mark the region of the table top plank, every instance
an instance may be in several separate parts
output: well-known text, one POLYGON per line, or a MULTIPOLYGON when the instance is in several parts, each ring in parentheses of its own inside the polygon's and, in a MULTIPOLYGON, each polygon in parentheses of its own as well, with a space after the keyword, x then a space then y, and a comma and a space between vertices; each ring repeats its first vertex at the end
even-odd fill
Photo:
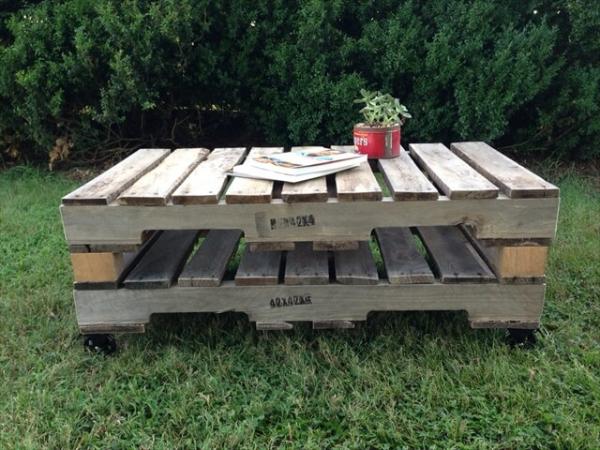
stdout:
POLYGON ((176 150, 169 155, 155 168, 144 175, 117 198, 121 205, 155 206, 166 205, 169 199, 171 194, 196 166, 201 161, 208 155, 209 151, 203 148, 181 148, 176 150))
MULTIPOLYGON (((299 202, 326 201, 328 197, 327 182, 325 176, 297 183, 284 183, 281 194, 283 201, 288 203, 299 202)), ((291 147, 292 152, 315 149, 324 149, 326 147, 302 146, 291 147)))
POLYGON ((67 195, 62 199, 62 203, 68 205, 106 205, 110 203, 121 193, 133 184, 145 174, 156 167, 161 161, 169 155, 170 149, 140 149, 109 169, 77 189, 67 195))
POLYGON ((287 253, 284 282, 287 285, 305 285, 328 284, 329 280, 328 255, 327 252, 314 251, 311 242, 300 242, 296 244, 295 249, 287 253))
POLYGON ((421 171, 415 163, 408 152, 402 148, 398 157, 390 159, 380 159, 378 162, 379 168, 385 179, 395 200, 433 200, 437 199, 439 195, 437 190, 425 175, 421 171))
POLYGON ((357 167, 340 172, 335 174, 335 178, 337 197, 339 201, 353 201, 362 200, 377 201, 382 199, 382 191, 372 171, 368 161, 362 163, 357 167))
POLYGON ((403 284, 434 283, 434 276, 430 268, 425 259, 417 249, 414 238, 409 228, 399 227, 384 227, 375 229, 375 235, 379 244, 387 278, 391 284, 403 284))
POLYGON ((417 230, 433 261, 441 281, 445 283, 468 282, 495 282, 496 278, 491 270, 473 247, 464 234, 458 227, 444 226, 434 226, 430 227, 418 227, 417 230))
POLYGON ((496 198, 498 194, 498 188, 442 144, 438 143, 430 144, 409 144, 412 157, 423 167, 438 186, 450 199, 477 199, 496 198))
POLYGON ((558 197, 560 191, 557 187, 515 162, 484 142, 460 142, 451 144, 451 150, 487 178, 499 186, 503 193, 512 198, 527 198, 558 197))
POLYGON ((370 249, 368 241, 360 241, 357 250, 346 250, 334 252, 335 277, 337 282, 342 284, 357 285, 368 285, 377 284, 379 280, 377 269, 370 249))
MULTIPOLYGON (((264 203, 269 203, 272 199, 274 182, 269 180, 264 180, 238 177, 234 177, 226 192, 225 197, 226 203, 233 204, 264 203)), ((253 147, 250 151, 248 157, 255 157, 268 155, 270 154, 283 152, 283 147, 253 147)))
POLYGON ((174 204, 217 204, 229 179, 227 173, 229 171, 242 160, 246 153, 246 147, 235 147, 233 148, 217 148, 212 151, 207 158, 198 165, 175 191, 172 196, 172 200, 174 204))

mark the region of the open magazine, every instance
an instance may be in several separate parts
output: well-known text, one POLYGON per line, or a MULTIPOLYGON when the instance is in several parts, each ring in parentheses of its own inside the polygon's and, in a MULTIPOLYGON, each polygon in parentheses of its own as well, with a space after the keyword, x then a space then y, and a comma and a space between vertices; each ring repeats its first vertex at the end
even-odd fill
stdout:
POLYGON ((265 156, 249 157, 244 163, 233 168, 229 175, 295 183, 331 174, 356 167, 367 160, 366 155, 316 147, 317 148, 293 152, 272 154, 265 156))

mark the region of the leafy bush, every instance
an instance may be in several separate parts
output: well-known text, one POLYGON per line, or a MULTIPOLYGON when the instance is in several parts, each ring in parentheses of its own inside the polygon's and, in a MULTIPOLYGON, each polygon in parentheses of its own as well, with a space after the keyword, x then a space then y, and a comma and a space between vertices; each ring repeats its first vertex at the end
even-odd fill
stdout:
POLYGON ((352 125, 360 119, 354 100, 361 89, 380 89, 401 97, 413 114, 403 133, 408 141, 480 139, 517 151, 564 157, 595 157, 600 155, 600 40, 600 8, 595 0, 559 1, 555 0, 525 1, 461 0, 352 2, 315 0, 291 1, 273 0, 213 2, 208 0, 64 0, 0 3, 0 139, 8 154, 34 160, 69 158, 78 161, 101 161, 139 145, 200 145, 208 141, 265 143, 290 145, 344 143, 350 140, 352 125))

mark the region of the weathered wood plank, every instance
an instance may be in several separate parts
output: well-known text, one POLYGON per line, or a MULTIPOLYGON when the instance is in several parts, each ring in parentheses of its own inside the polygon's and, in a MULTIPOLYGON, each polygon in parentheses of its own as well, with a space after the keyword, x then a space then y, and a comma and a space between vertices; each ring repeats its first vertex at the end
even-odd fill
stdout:
POLYGON ((110 203, 122 192, 137 181, 141 177, 149 171, 156 167, 169 153, 170 149, 140 149, 97 177, 62 198, 62 203, 66 205, 106 205, 110 203))
POLYGON ((425 259, 417 249, 413 236, 408 228, 388 227, 375 229, 375 235, 379 244, 387 278, 391 284, 430 283, 434 282, 434 276, 425 259))
POLYGON ((294 250, 287 253, 284 281, 286 285, 310 285, 325 284, 329 283, 328 253, 324 252, 313 251, 311 242, 301 242, 296 245, 294 250))
MULTIPOLYGON (((297 183, 284 183, 283 186, 281 196, 284 202, 290 203, 297 202, 318 202, 327 201, 328 195, 326 176, 317 178, 297 183)), ((295 152, 314 149, 325 149, 325 147, 298 146, 290 148, 292 152, 295 152)))
POLYGON ((560 192, 558 188, 499 152, 484 142, 460 142, 451 144, 452 151, 487 178, 500 187, 501 191, 511 198, 525 198, 558 197, 560 192))
POLYGON ((295 242, 291 241, 273 242, 253 242, 246 240, 249 249, 253 252, 270 251, 291 251, 295 249, 295 242))
MULTIPOLYGON (((226 202, 230 204, 251 203, 269 203, 272 198, 272 194, 274 183, 273 181, 238 177, 234 177, 226 192, 225 197, 226 202)), ((253 147, 249 153, 248 158, 268 155, 275 153, 279 153, 283 151, 283 147, 253 147)))
POLYGON ((242 160, 246 153, 246 147, 236 147, 234 148, 217 148, 212 151, 205 161, 201 162, 190 174, 175 191, 172 196, 172 200, 174 204, 216 204, 220 199, 227 182, 228 178, 227 172, 229 171, 242 160))
POLYGON ((290 330, 294 328, 292 323, 284 322, 267 322, 257 321, 255 324, 256 330, 261 331, 281 331, 290 330))
POLYGON ((338 251, 334 253, 335 277, 336 281, 342 284, 361 285, 370 285, 377 284, 379 280, 377 269, 369 246, 369 242, 365 241, 360 241, 358 250, 352 250, 338 251))
POLYGON ((118 200, 121 205, 140 205, 155 206, 166 205, 169 199, 171 194, 175 189, 197 165, 202 160, 208 155, 208 150, 203 148, 182 148, 174 151, 167 157, 154 169, 143 176, 119 196, 118 200))
POLYGON ((355 324, 351 321, 343 320, 316 320, 312 322, 312 328, 316 330, 329 329, 351 329, 355 328, 355 324))
POLYGON ((498 188, 443 145, 439 143, 435 144, 409 144, 411 154, 427 172, 441 190, 451 199, 476 199, 495 198, 498 194, 498 188))
POLYGON ((434 200, 438 198, 438 191, 423 173, 419 169, 410 156, 402 147, 400 154, 397 158, 378 160, 378 165, 395 200, 434 200))
POLYGON ((206 237, 196 252, 187 263, 178 279, 179 286, 219 286, 227 269, 227 265, 229 260, 236 250, 242 234, 240 230, 210 230, 206 237))
POLYGON ((180 271, 193 248, 193 245, 199 233, 194 230, 178 230, 176 231, 163 231, 153 244, 148 249, 137 264, 125 278, 123 284, 127 288, 135 289, 154 288, 169 288, 180 271))
POLYGON ((337 283, 315 286, 236 286, 231 282, 226 281, 219 287, 201 287, 139 290, 121 289, 110 291, 75 291, 74 296, 79 326, 98 324, 115 324, 148 323, 152 314, 165 313, 197 312, 208 313, 234 311, 247 314, 250 321, 270 323, 334 320, 363 321, 371 311, 428 311, 433 310, 456 311, 466 310, 469 320, 475 324, 501 324, 538 322, 543 309, 544 285, 484 284, 475 283, 445 284, 438 283, 426 284, 392 285, 386 281, 375 285, 342 285, 337 283), (270 305, 271 299, 278 297, 287 299, 296 297, 303 297, 304 303, 291 306, 274 307, 270 305))
POLYGON ((235 284, 239 286, 276 285, 279 280, 279 275, 282 258, 282 253, 276 251, 252 252, 247 247, 240 260, 239 266, 235 278, 235 284))
POLYGON ((335 174, 336 191, 338 200, 343 201, 355 201, 364 200, 377 201, 382 199, 382 191, 374 175, 368 162, 364 162, 360 166, 340 172, 335 174))
POLYGON ((359 247, 359 240, 319 240, 313 242, 313 250, 318 251, 332 251, 353 250, 357 250, 359 247))
POLYGON ((123 253, 102 252, 100 253, 71 253, 71 260, 74 279, 75 283, 89 283, 116 282, 126 263, 123 253))
POLYGON ((434 263, 437 272, 442 283, 471 282, 495 282, 496 278, 493 273, 485 263, 460 229, 456 227, 418 227, 417 230, 434 263))

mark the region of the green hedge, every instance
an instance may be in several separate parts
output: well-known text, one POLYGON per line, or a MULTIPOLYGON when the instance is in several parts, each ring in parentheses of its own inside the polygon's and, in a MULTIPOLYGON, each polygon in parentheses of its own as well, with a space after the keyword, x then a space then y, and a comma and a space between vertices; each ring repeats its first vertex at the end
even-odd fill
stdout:
POLYGON ((293 144, 348 142, 358 112, 352 101, 363 87, 381 89, 398 95, 414 116, 404 129, 406 141, 485 140, 517 151, 569 158, 590 158, 600 156, 600 4, 595 0, 548 1, 434 0, 353 2, 337 0, 273 1, 139 0, 63 0, 59 1, 9 2, 0 10, 0 139, 7 152, 31 160, 45 160, 58 139, 69 148, 72 161, 97 161, 111 157, 118 150, 143 145, 200 145, 211 141, 240 142, 243 133, 252 143, 293 144))

